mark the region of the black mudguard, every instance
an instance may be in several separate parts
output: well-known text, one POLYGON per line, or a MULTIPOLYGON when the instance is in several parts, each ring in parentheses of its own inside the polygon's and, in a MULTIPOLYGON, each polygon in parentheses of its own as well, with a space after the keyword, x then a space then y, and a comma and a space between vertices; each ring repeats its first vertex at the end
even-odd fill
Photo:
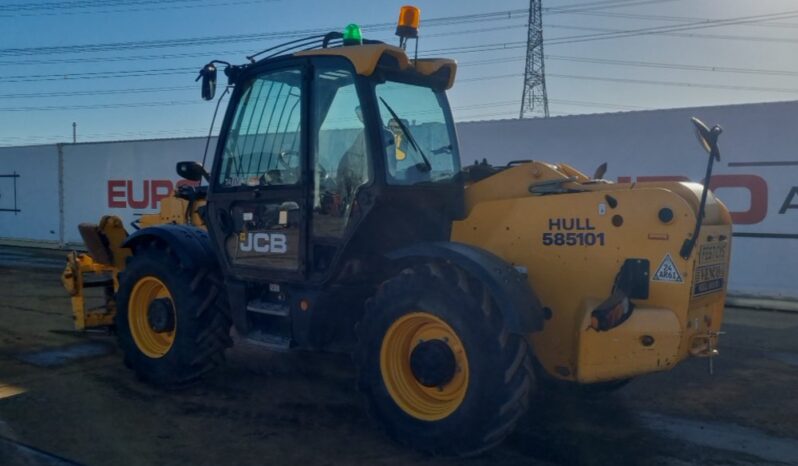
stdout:
POLYGON ((135 250, 141 244, 151 241, 158 241, 168 246, 174 251, 181 263, 187 268, 218 267, 218 262, 207 233, 204 229, 188 225, 165 224, 146 228, 136 231, 126 239, 122 246, 135 250))
POLYGON ((428 260, 443 260, 460 268, 468 274, 484 283, 490 289, 492 296, 500 310, 510 332, 523 335, 543 329, 544 315, 543 306, 529 284, 526 276, 518 271, 504 260, 490 252, 474 246, 455 242, 433 242, 418 244, 397 250, 387 254, 388 259, 399 264, 428 260))

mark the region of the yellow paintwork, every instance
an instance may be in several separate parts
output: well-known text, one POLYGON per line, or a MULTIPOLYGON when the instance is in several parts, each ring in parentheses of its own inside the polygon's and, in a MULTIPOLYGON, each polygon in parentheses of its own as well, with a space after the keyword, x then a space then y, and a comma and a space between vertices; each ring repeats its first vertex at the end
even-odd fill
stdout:
POLYGON ((124 269, 128 258, 131 254, 131 250, 121 247, 128 235, 120 218, 116 216, 103 216, 99 224, 99 228, 102 233, 108 240, 108 244, 113 260, 113 265, 115 269, 120 270, 124 269))
MULTIPOLYGON (((696 298, 692 297, 692 277, 698 251, 711 235, 716 243, 722 234, 729 243, 731 235, 730 218, 726 207, 711 194, 708 198, 705 220, 698 243, 688 261, 678 256, 683 241, 692 234, 701 186, 693 183, 640 183, 634 184, 590 183, 571 167, 562 170, 553 165, 534 162, 512 168, 469 186, 466 192, 468 218, 453 225, 452 240, 486 248, 514 265, 526 268, 530 284, 545 306, 552 310, 552 318, 546 321, 543 330, 529 336, 536 356, 548 373, 559 378, 585 383, 623 378, 669 368, 689 355, 691 345, 695 345, 694 356, 707 355, 716 347, 726 289, 696 298), (590 312, 611 295, 614 279, 626 258, 641 258, 650 260, 650 274, 654 274, 668 253, 684 279, 682 283, 650 280, 650 294, 648 300, 633 300, 637 308, 626 322, 608 331, 600 332, 590 329, 590 312), (583 228, 589 223, 592 230, 570 230, 574 233, 604 234, 604 245, 543 246, 543 233, 569 232, 556 229, 556 219, 579 219, 583 228), (534 196, 529 193, 530 184, 551 179, 562 179, 576 175, 579 180, 563 185, 582 192, 534 196), (664 207, 672 208, 675 218, 665 225, 658 218, 658 211, 664 207), (640 340, 645 334, 654 337, 654 344, 646 348, 640 340), (622 226, 613 226, 612 219, 616 214, 623 217, 622 226), (617 202, 617 208, 611 208, 605 197, 609 193, 617 202), (550 230, 550 218, 554 222, 555 230, 550 230)), ((723 264, 724 276, 728 278, 728 246, 723 264)))
POLYGON ((206 205, 205 199, 195 200, 189 222, 186 215, 189 204, 187 200, 173 196, 170 196, 160 201, 160 210, 155 213, 142 215, 139 220, 139 227, 144 228, 156 225, 169 224, 188 224, 204 228, 206 228, 197 210, 200 207, 206 205))
POLYGON ((412 417, 426 421, 436 421, 447 417, 457 410, 465 397, 468 388, 469 374, 468 360, 464 346, 454 330, 444 321, 435 315, 424 312, 411 312, 397 319, 389 328, 383 338, 380 354, 380 368, 384 384, 392 398, 403 411, 412 417), (454 377, 447 384, 440 387, 428 387, 421 384, 414 375, 410 366, 410 357, 414 349, 420 342, 435 339, 445 341, 454 354, 457 367, 454 377))
POLYGON ((411 68, 424 75, 430 75, 445 67, 450 68, 450 77, 446 89, 451 88, 454 82, 457 68, 456 61, 442 58, 434 58, 410 60, 402 48, 386 44, 364 44, 366 45, 348 46, 301 51, 294 54, 296 56, 339 56, 347 58, 354 66, 357 74, 365 76, 372 76, 381 57, 385 54, 395 57, 401 70, 405 71, 411 68))
POLYGON ((159 279, 153 276, 144 276, 134 286, 129 299, 127 309, 128 324, 134 341, 141 352, 151 358, 161 358, 169 351, 174 343, 178 323, 175 312, 175 326, 170 332, 157 332, 152 329, 148 321, 149 308, 154 300, 165 298, 169 300, 174 311, 174 301, 165 284, 159 279))
POLYGON ((97 278, 110 277, 114 294, 118 288, 118 272, 123 269, 127 258, 132 253, 127 249, 121 246, 127 235, 121 220, 115 216, 104 216, 98 225, 100 232, 108 241, 108 246, 113 263, 107 264, 99 263, 87 254, 79 254, 73 251, 67 256, 67 263, 61 277, 62 283, 70 295, 74 322, 77 330, 112 325, 116 310, 115 302, 107 294, 105 298, 105 304, 87 310, 84 288, 86 276, 92 275, 97 278))
MULTIPOLYGON (((91 275, 99 277, 111 276, 114 295, 118 289, 118 273, 124 270, 127 259, 132 253, 129 249, 121 246, 128 235, 120 218, 116 216, 103 216, 98 226, 101 232, 107 238, 113 264, 103 264, 96 261, 88 254, 69 253, 67 263, 61 277, 63 285, 70 295, 74 322, 77 330, 113 325, 116 309, 116 303, 112 297, 107 297, 104 305, 88 309, 86 307, 85 286, 85 277, 91 275)), ((163 224, 191 224, 202 228, 206 228, 196 209, 206 204, 204 199, 195 201, 190 218, 192 222, 187 222, 188 201, 172 196, 161 200, 161 208, 158 213, 141 215, 139 222, 141 228, 163 224)))
POLYGON ((90 310, 86 309, 84 290, 84 277, 89 274, 97 276, 110 275, 113 281, 114 290, 118 289, 117 276, 117 269, 110 265, 97 263, 88 254, 78 254, 73 251, 67 256, 67 264, 61 278, 64 287, 70 295, 74 323, 76 330, 83 330, 87 328, 112 325, 116 309, 113 301, 106 301, 104 306, 90 310))

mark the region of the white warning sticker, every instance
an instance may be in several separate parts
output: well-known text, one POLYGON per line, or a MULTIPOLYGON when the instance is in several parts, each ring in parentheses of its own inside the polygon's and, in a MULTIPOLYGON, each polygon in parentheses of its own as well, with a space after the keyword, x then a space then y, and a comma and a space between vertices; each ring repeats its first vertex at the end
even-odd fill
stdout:
POLYGON ((670 254, 666 254, 652 278, 653 281, 662 281, 678 283, 682 283, 683 279, 672 259, 670 254))

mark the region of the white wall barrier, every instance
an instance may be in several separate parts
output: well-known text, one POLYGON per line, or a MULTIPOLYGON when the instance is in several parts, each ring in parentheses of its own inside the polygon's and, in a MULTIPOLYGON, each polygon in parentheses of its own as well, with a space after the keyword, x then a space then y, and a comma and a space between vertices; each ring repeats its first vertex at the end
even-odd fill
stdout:
MULTIPOLYGON (((81 243, 77 227, 81 222, 96 222, 104 215, 110 214, 119 216, 127 227, 139 214, 159 211, 160 200, 170 195, 180 178, 176 173, 175 166, 177 162, 187 160, 202 161, 206 138, 187 138, 186 139, 154 140, 63 145, 64 170, 63 175, 64 223, 66 243, 81 243)), ((207 165, 212 159, 215 140, 211 141, 207 165)))
POLYGON ((58 148, 53 145, 0 148, 0 239, 25 243, 29 242, 56 246, 61 243, 61 233, 59 205, 59 165, 58 148))
MULTIPOLYGON (((741 294, 798 300, 795 272, 798 263, 798 159, 798 102, 774 103, 562 117, 547 119, 488 121, 458 124, 463 164, 485 158, 497 166, 519 158, 566 162, 589 174, 602 162, 608 162, 607 179, 638 180, 655 177, 701 181, 707 159, 695 139, 689 117, 695 115, 709 124, 720 123, 725 129, 720 141, 723 159, 716 166, 711 186, 732 212, 735 220, 730 289, 741 294)), ((206 138, 177 139, 0 148, 0 240, 23 240, 63 246, 81 241, 76 226, 82 222, 95 222, 104 214, 120 215, 128 225, 138 214, 156 211, 162 198, 169 195, 179 179, 175 172, 175 163, 182 160, 201 160, 206 138)))

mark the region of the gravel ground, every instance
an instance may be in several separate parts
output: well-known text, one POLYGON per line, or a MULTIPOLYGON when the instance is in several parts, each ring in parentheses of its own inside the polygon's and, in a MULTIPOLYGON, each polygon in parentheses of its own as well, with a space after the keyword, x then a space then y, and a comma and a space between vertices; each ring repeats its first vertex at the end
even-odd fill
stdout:
POLYGON ((0 465, 248 465, 253 464, 356 465, 426 465, 651 464, 676 465, 699 464, 798 464, 798 314, 727 309, 720 356, 715 363, 715 375, 708 375, 706 359, 686 361, 673 370, 640 378, 613 394, 589 399, 535 393, 529 412, 504 445, 482 456, 468 459, 446 459, 423 456, 393 444, 366 415, 354 387, 354 374, 348 356, 310 353, 271 353, 239 343, 228 354, 228 364, 199 384, 181 391, 159 391, 140 382, 124 366, 112 335, 73 333, 68 299, 60 284, 63 252, 0 248, 0 465))

